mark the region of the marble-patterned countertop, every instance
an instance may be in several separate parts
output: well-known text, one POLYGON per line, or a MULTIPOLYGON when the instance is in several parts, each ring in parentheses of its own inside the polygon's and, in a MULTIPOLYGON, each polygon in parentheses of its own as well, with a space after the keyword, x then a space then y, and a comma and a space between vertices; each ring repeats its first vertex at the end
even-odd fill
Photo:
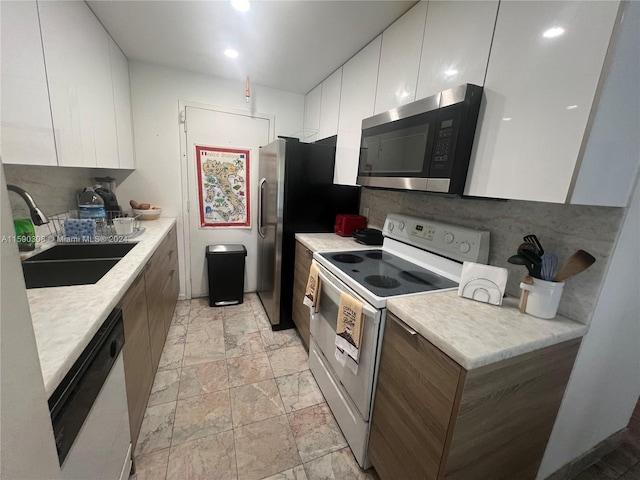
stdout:
POLYGON ((47 397, 51 395, 93 337, 109 314, 118 303, 141 271, 170 229, 176 222, 175 218, 161 218, 155 221, 143 222, 147 230, 132 241, 136 246, 129 252, 103 277, 96 284, 47 288, 28 289, 27 293, 47 397))
POLYGON ((300 241, 306 247, 315 252, 337 251, 374 249, 380 247, 361 244, 357 242, 353 237, 343 237, 333 233, 299 233, 295 235, 296 240, 300 241))
POLYGON ((421 294, 389 299, 387 303, 387 309, 467 370, 473 369, 569 340, 583 336, 588 330, 587 326, 559 315, 554 319, 546 320, 520 313, 518 309, 518 299, 510 297, 504 299, 502 306, 496 306, 458 297, 457 291, 421 294))

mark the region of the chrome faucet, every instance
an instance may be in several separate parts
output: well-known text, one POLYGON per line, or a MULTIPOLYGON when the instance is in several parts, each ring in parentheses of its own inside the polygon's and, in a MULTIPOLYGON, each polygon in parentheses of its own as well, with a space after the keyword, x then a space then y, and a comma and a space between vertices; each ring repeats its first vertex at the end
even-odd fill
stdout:
POLYGON ((15 185, 7 184, 7 189, 16 193, 21 196, 28 206, 33 223, 38 226, 49 223, 49 221, 45 215, 37 206, 32 196, 27 192, 23 189, 15 185))

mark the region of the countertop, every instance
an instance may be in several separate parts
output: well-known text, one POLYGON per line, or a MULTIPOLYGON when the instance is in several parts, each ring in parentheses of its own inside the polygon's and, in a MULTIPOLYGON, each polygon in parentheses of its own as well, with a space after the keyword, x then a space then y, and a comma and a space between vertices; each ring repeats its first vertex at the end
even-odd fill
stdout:
POLYGON ((132 241, 136 246, 129 252, 101 279, 96 284, 48 288, 28 289, 27 293, 47 398, 51 395, 107 317, 142 270, 172 226, 176 223, 176 218, 163 218, 153 221, 143 222, 146 231, 132 241))
POLYGON ((559 315, 549 321, 518 312, 518 298, 509 297, 504 299, 502 306, 495 306, 459 297, 456 290, 446 292, 421 294, 389 299, 386 307, 399 318, 467 370, 473 369, 569 340, 583 336, 588 330, 587 326, 559 315))
POLYGON ((306 247, 315 252, 335 251, 358 250, 363 250, 381 248, 377 246, 366 245, 359 243, 352 237, 342 237, 333 233, 300 233, 295 235, 296 240, 300 241, 306 247))

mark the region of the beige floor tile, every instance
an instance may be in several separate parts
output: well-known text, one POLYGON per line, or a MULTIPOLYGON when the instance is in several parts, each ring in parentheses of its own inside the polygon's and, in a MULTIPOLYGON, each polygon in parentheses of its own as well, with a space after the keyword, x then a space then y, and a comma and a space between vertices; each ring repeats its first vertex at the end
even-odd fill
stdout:
POLYGON ((129 477, 129 480, 164 480, 166 475, 170 449, 166 448, 167 449, 160 450, 144 455, 136 456, 135 462, 136 472, 134 475, 129 477))
POLYGON ((244 302, 241 304, 224 307, 224 319, 230 318, 239 317, 251 317, 253 313, 253 310, 249 302, 244 302))
POLYGON ((264 347, 261 336, 259 332, 254 332, 241 335, 233 335, 225 334, 225 345, 226 357, 231 358, 256 353, 264 352, 264 347))
POLYGON ((163 349, 159 362, 158 371, 168 370, 180 368, 182 365, 183 356, 184 352, 184 344, 180 343, 178 344, 166 344, 163 349))
POLYGON ((230 389, 233 423, 234 428, 284 414, 285 412, 276 383, 274 379, 270 379, 263 381, 241 386, 230 389))
POLYGON ((187 316, 189 315, 190 307, 190 300, 178 300, 175 308, 174 315, 175 316, 187 316))
POLYGON ((226 335, 241 335, 256 332, 259 330, 252 312, 245 315, 238 315, 230 318, 224 317, 224 330, 226 335))
POLYGON ((222 321, 210 321, 208 322, 193 322, 189 325, 186 337, 186 342, 189 343, 206 341, 212 339, 224 337, 224 330, 222 321))
POLYGON ((376 478, 372 470, 364 471, 358 465, 349 448, 344 448, 311 461, 304 464, 304 466, 308 480, 375 480, 376 478))
POLYGON ((225 359, 224 337, 214 338, 205 341, 186 343, 184 347, 184 353, 183 366, 190 366, 205 363, 213 362, 225 359))
POLYGON ((268 357, 265 353, 260 353, 227 359, 227 367, 229 379, 229 386, 232 387, 253 383, 273 378, 273 373, 271 369, 268 357))
POLYGON ((210 307, 208 304, 208 299, 197 299, 192 301, 189 315, 190 319, 190 323, 196 322, 222 320, 223 316, 223 309, 218 307, 210 307))
POLYGON ((172 440, 172 446, 223 432, 232 429, 231 407, 228 390, 224 390, 205 395, 183 399, 177 402, 172 440))
POLYGON ((237 479, 236 468, 236 460, 234 444, 234 435, 232 431, 222 433, 171 447, 167 474, 167 480, 233 480, 237 479))
POLYGON ((220 361, 200 364, 192 366, 183 367, 181 371, 179 393, 177 398, 181 399, 206 394, 221 390, 228 389, 228 381, 226 361, 222 360, 220 361))
POLYGON ((149 399, 148 404, 150 406, 176 401, 178 395, 178 390, 180 382, 180 369, 172 369, 174 370, 158 371, 156 374, 149 399))
POLYGON ((171 325, 167 334, 167 341, 174 340, 169 344, 174 344, 183 343, 186 341, 187 333, 187 324, 178 324, 176 323, 171 325))
POLYGON ((176 402, 162 404, 153 406, 146 409, 138 439, 136 449, 136 454, 143 455, 158 450, 166 448, 170 446, 176 408, 176 402))
POLYGON ((299 464, 299 466, 284 471, 269 477, 263 480, 307 480, 306 473, 303 466, 299 464))
POLYGON ((308 359, 308 355, 303 346, 301 345, 297 345, 295 346, 287 347, 267 352, 274 376, 277 377, 291 374, 309 369, 308 359))
POLYGON ((265 312, 263 311, 259 313, 255 313, 255 317, 254 317, 259 330, 271 330, 272 328, 271 324, 265 312))
POLYGON ((289 421, 299 450, 300 456, 305 463, 309 461, 345 447, 347 444, 327 404, 325 403, 293 412, 288 415, 289 421))
POLYGON ((325 401, 323 396, 310 370, 296 373, 289 375, 278 377, 276 379, 285 410, 288 413, 322 403, 325 401))
POLYGON ((242 480, 255 480, 264 478, 297 466, 301 463, 293 436, 287 418, 283 415, 234 429, 238 474, 238 478, 242 480))
POLYGON ((289 329, 287 330, 276 331, 268 330, 263 330, 260 332, 266 351, 269 351, 287 347, 301 345, 301 342, 295 329, 289 329))

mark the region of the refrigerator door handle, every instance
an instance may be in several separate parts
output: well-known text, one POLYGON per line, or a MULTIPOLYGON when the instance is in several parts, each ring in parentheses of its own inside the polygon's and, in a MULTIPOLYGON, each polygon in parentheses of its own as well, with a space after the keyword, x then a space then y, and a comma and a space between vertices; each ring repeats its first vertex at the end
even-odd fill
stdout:
POLYGON ((267 181, 266 178, 262 178, 259 182, 258 208, 258 232, 261 237, 265 239, 264 218, 264 187, 267 181))

